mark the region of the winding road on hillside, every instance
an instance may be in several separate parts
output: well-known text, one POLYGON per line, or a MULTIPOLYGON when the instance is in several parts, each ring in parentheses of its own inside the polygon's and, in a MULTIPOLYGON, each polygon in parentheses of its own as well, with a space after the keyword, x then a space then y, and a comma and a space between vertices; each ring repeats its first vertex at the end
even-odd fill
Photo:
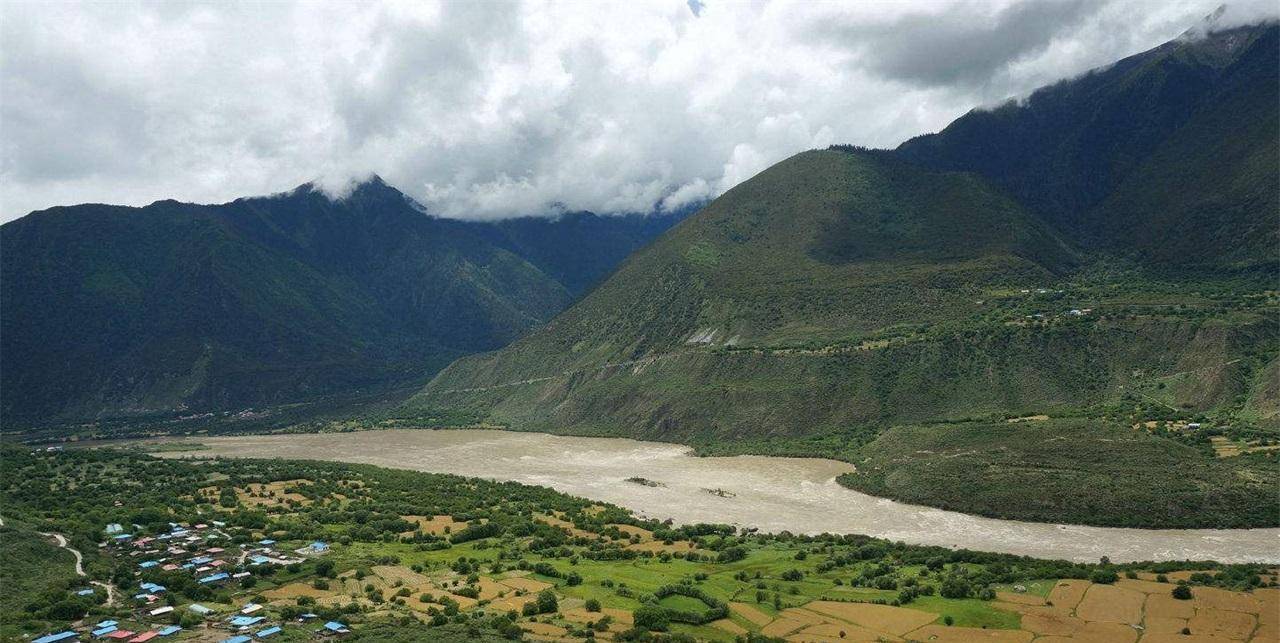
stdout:
MULTIPOLYGON (((58 533, 44 532, 40 532, 42 536, 52 537, 57 543, 59 547, 67 550, 72 553, 75 558, 75 571, 78 576, 85 577, 87 575, 83 568, 83 557, 81 551, 69 546, 67 538, 63 535, 58 533)), ((113 585, 99 581, 91 580, 90 583, 103 588, 107 591, 107 605, 114 605, 116 600, 116 592, 113 585)))

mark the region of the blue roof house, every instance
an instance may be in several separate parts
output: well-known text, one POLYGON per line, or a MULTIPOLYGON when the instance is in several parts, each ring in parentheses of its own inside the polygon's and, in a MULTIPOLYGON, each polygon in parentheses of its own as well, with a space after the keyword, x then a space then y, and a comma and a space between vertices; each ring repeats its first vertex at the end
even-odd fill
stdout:
POLYGON ((34 640, 32 643, 53 643, 61 641, 75 640, 79 637, 76 632, 69 630, 63 632, 47 635, 34 640))

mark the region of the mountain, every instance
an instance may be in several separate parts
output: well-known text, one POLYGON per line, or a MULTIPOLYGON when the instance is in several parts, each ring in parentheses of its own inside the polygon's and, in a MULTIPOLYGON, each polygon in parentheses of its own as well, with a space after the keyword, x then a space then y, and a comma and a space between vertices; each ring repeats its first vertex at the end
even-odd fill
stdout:
POLYGON ((896 150, 898 157, 936 169, 977 172, 1007 190, 1051 224, 1088 247, 1102 249, 1160 270, 1183 269, 1233 271, 1256 269, 1275 271, 1278 238, 1274 207, 1280 197, 1274 171, 1280 159, 1276 144, 1280 131, 1275 115, 1280 92, 1276 61, 1280 54, 1280 28, 1272 24, 1202 34, 1197 32, 1077 78, 1036 91, 1024 101, 1012 101, 992 110, 974 110, 938 133, 910 139, 896 150))
POLYGON ((1267 377, 1280 369, 1275 278, 1277 100, 1276 26, 1266 25, 1180 40, 991 112, 974 111, 940 133, 887 152, 846 147, 795 155, 734 188, 625 261, 611 277, 549 323, 496 352, 467 356, 448 366, 409 401, 404 414, 420 425, 480 422, 519 429, 656 439, 692 444, 704 453, 760 453, 837 457, 866 466, 842 482, 880 495, 1002 517, 1133 526, 1245 526, 1276 523, 1263 500, 1276 480, 1274 454, 1263 446, 1280 440, 1280 404, 1267 377), (1210 445, 1214 436, 1249 452, 1237 458, 1214 459, 1210 445), (1029 418, 1021 437, 1009 441, 1006 420, 1029 418), (1098 481, 1120 490, 1100 503, 1098 481), (1181 475, 1159 464, 1185 461, 1181 475), (946 458, 967 454, 960 469, 946 458))
POLYGON ((279 195, 208 206, 162 201, 143 208, 91 205, 51 208, 0 226, 0 347, 4 356, 2 413, 7 424, 174 412, 202 412, 293 403, 419 382, 462 354, 498 348, 554 315, 634 249, 681 218, 685 212, 609 217, 586 213, 485 223, 432 217, 406 196, 375 177, 342 198, 332 198, 309 184, 279 195))

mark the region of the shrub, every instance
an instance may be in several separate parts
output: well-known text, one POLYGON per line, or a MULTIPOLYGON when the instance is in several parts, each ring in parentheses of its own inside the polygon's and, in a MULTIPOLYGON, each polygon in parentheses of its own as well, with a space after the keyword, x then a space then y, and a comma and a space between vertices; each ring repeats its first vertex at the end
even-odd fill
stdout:
POLYGON ((1193 593, 1188 585, 1180 584, 1173 588, 1172 593, 1172 597, 1179 600, 1189 600, 1193 598, 1193 593))

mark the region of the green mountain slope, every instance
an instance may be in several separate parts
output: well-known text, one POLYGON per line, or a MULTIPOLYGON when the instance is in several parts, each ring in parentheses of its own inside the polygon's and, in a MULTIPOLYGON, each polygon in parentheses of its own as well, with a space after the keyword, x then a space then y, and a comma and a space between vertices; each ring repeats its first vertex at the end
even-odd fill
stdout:
POLYGON ((0 349, 4 357, 2 414, 8 426, 125 415, 230 411, 381 390, 423 380, 460 355, 500 347, 570 304, 581 283, 597 280, 628 252, 679 219, 680 214, 610 218, 586 214, 496 223, 467 222, 429 217, 402 194, 375 178, 338 200, 306 186, 281 195, 207 206, 164 201, 142 208, 84 205, 38 212, 0 227, 0 349), (592 226, 607 231, 597 244, 580 238, 579 229, 592 226), (578 262, 555 264, 557 239, 578 262), (541 254, 527 259, 521 255, 524 246, 540 247, 541 254))
POLYGON ((1158 270, 1206 270, 1275 269, 1278 234, 1273 214, 1280 196, 1274 176, 1279 159, 1276 108, 1280 98, 1280 29, 1274 23, 1185 37, 1077 78, 1036 91, 1023 102, 1011 102, 993 110, 974 110, 938 133, 912 139, 895 150, 899 157, 940 169, 978 172, 1005 188, 1056 227, 1085 244, 1137 260, 1158 270))
POLYGON ((1276 79, 1275 26, 1262 26, 1169 45, 1035 95, 1026 105, 966 116, 942 133, 891 152, 845 148, 799 154, 744 182, 628 259, 611 278, 542 328, 496 352, 466 357, 449 366, 409 402, 406 412, 416 422, 436 425, 478 420, 523 429, 660 439, 696 445, 703 453, 778 453, 874 461, 878 469, 843 481, 874 493, 1005 517, 1138 526, 1275 525, 1275 516, 1255 509, 1275 487, 1279 408, 1267 379, 1280 355, 1275 275, 1277 101, 1268 98, 1276 79), (977 455, 965 493, 956 493, 954 476, 935 475, 914 436, 949 427, 997 426, 1022 415, 1053 415, 1041 439, 1067 444, 1050 458, 999 456, 1006 446, 969 428, 968 447, 977 455), (1185 455, 1197 481, 1153 490, 1150 470, 1185 455), (1111 479, 1119 491, 1111 503, 1057 491, 1097 476, 1111 479), (1010 462, 1029 469, 1022 485, 996 493, 999 468, 1010 462), (1215 462, 1211 438, 1237 445, 1243 455, 1215 462), (1097 466, 1098 444, 1115 444, 1118 467, 1097 466), (1226 499, 1210 512, 1209 488, 1218 486, 1226 499), (905 442, 887 450, 885 436, 901 436, 905 442))

